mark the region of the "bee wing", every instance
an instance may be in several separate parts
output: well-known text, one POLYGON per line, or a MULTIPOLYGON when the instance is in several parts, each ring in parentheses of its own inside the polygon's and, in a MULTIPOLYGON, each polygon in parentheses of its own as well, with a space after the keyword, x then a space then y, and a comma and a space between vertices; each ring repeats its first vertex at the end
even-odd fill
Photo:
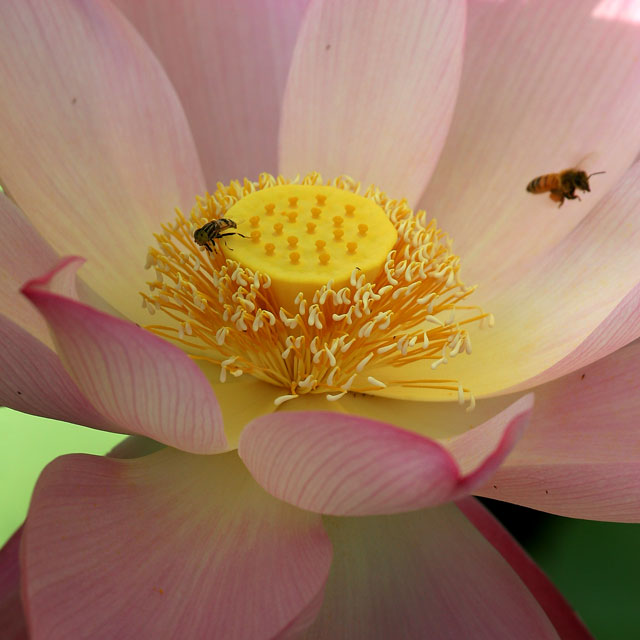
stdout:
POLYGON ((599 154, 595 151, 591 151, 586 154, 582 155, 577 161, 571 165, 567 165, 573 168, 585 171, 587 174, 591 173, 598 164, 598 160, 599 154))

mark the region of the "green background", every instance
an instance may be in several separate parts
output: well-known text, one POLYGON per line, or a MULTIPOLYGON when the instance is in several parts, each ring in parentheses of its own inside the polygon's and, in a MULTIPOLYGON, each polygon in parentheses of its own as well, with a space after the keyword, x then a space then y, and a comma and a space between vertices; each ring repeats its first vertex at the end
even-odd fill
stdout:
MULTIPOLYGON (((638 525, 603 523, 562 518, 490 501, 485 502, 522 543, 565 595, 598 640, 636 640, 640 638, 640 529, 638 525)), ((48 462, 60 455, 79 452, 104 454, 124 437, 96 431, 74 425, 29 416, 0 407, 0 544, 4 542, 22 522, 26 514, 30 495, 39 473, 48 462)))

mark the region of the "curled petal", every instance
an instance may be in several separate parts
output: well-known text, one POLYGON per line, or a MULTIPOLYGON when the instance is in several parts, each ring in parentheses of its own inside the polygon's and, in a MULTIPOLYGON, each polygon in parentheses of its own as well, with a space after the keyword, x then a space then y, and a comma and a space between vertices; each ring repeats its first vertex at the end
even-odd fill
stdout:
POLYGON ((382 422, 350 415, 327 412, 278 412, 255 419, 247 425, 240 438, 239 453, 254 477, 265 489, 280 499, 311 511, 334 515, 366 515, 396 513, 439 504, 469 492, 493 472, 508 453, 526 425, 532 406, 532 396, 526 396, 484 424, 443 444, 382 422))
POLYGON ((41 316, 20 294, 20 287, 25 281, 51 269, 59 260, 55 252, 40 235, 16 205, 4 194, 0 192, 0 217, 2 221, 2 231, 0 239, 0 309, 7 318, 45 344, 52 346, 46 324, 41 316))
POLYGON ((25 530, 23 557, 27 608, 32 635, 53 640, 82 636, 127 639, 165 637, 245 639, 271 638, 295 621, 322 593, 333 555, 320 518, 273 499, 256 485, 234 453, 199 457, 168 448, 140 459, 122 460, 81 455, 59 457, 46 468, 36 486, 25 530))
POLYGON ((531 419, 531 426, 502 466, 485 486, 474 492, 480 495, 512 502, 544 511, 577 518, 625 522, 640 522, 640 404, 638 381, 640 374, 640 343, 636 342, 587 367, 560 379, 536 388, 536 406, 531 419))
POLYGON ((71 277, 81 262, 79 258, 67 258, 53 271, 24 285, 23 292, 47 320, 63 363, 84 395, 100 413, 127 432, 145 436, 187 451, 206 454, 227 449, 219 406, 208 382, 198 367, 178 348, 129 322, 113 317, 58 293, 57 286, 68 292, 71 286, 71 277))

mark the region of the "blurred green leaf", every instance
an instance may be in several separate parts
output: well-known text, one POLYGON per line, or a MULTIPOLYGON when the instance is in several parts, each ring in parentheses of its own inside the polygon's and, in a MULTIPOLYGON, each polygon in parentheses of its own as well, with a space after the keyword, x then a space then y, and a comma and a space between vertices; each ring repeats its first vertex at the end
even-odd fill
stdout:
POLYGON ((69 453, 90 453, 102 455, 123 439, 122 435, 98 431, 72 424, 37 417, 17 412, 7 408, 0 408, 0 545, 4 544, 17 527, 23 522, 34 485, 42 469, 56 457, 69 453))

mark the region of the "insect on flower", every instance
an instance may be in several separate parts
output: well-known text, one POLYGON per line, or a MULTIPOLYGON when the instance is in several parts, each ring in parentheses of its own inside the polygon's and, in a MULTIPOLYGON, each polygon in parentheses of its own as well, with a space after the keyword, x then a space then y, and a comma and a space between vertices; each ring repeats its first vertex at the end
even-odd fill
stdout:
POLYGON ((196 230, 193 235, 195 243, 203 247, 210 252, 214 250, 211 245, 215 248, 215 240, 232 235, 239 235, 246 238, 246 236, 236 231, 232 231, 228 233, 222 233, 225 231, 238 228, 236 222, 227 218, 221 218, 212 220, 196 230))
POLYGON ((570 168, 558 173, 545 174, 534 179, 527 185, 527 191, 531 193, 538 194, 548 192, 551 199, 559 203, 558 207, 561 207, 565 199, 580 199, 574 190, 579 189, 585 192, 590 192, 589 179, 594 175, 602 174, 606 172, 597 172, 589 175, 584 171, 574 168, 570 168))

